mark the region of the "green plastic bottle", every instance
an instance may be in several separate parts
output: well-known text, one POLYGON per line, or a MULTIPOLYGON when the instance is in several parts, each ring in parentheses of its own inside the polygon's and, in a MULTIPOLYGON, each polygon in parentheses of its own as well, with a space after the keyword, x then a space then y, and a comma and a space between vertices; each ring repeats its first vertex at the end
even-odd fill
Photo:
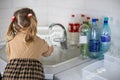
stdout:
POLYGON ((80 53, 83 59, 85 59, 89 57, 89 53, 88 40, 89 36, 90 26, 89 26, 85 23, 84 22, 82 26, 81 24, 80 33, 79 39, 80 49, 80 53))

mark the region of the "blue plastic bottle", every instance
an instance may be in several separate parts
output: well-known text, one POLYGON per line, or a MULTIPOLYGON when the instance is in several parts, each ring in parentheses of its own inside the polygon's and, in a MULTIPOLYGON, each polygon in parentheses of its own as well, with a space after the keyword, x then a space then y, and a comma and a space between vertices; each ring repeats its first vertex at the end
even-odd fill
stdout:
POLYGON ((96 19, 92 19, 92 25, 90 31, 89 42, 89 46, 90 58, 94 58, 92 59, 98 58, 100 50, 100 32, 98 27, 96 23, 96 19))
POLYGON ((104 59, 104 53, 105 53, 109 50, 111 42, 111 32, 108 22, 108 17, 105 17, 104 19, 104 23, 102 28, 101 31, 100 38, 101 36, 100 43, 100 52, 99 59, 104 59))

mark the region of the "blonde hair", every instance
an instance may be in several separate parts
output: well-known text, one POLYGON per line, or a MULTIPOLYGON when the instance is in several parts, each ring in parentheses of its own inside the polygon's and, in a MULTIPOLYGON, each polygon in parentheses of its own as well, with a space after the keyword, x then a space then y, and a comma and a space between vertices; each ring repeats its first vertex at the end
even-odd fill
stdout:
POLYGON ((10 41, 11 40, 16 36, 17 32, 20 32, 20 29, 25 30, 27 30, 25 40, 25 42, 29 42, 27 43, 34 41, 35 35, 36 37, 37 29, 37 20, 35 14, 33 10, 28 8, 23 8, 18 10, 14 13, 13 17, 14 15, 14 18, 10 24, 7 32, 7 40, 10 41), (29 15, 30 14, 32 15, 29 15))

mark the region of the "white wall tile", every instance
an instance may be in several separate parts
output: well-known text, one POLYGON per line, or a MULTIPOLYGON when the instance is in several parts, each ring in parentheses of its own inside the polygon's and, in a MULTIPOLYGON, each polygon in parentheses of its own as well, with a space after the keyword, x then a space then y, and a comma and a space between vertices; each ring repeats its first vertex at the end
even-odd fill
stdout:
POLYGON ((67 22, 68 16, 70 13, 70 11, 66 9, 62 8, 57 8, 52 7, 48 8, 48 25, 52 23, 63 23, 67 22))
POLYGON ((1 12, 0 19, 0 41, 6 40, 5 39, 5 35, 9 25, 11 21, 11 19, 13 12, 12 14, 13 10, 11 9, 0 9, 0 14, 1 12))
POLYGON ((13 9, 0 9, 0 19, 4 20, 8 20, 9 18, 9 21, 12 16, 13 14, 13 9))
POLYGON ((0 41, 4 41, 5 39, 6 32, 10 23, 10 21, 8 20, 3 20, 1 21, 0 19, 0 29, 1 27, 0 32, 0 41))
POLYGON ((48 2, 47 1, 49 0, 28 0, 32 7, 38 7, 39 8, 47 6, 48 2))
POLYGON ((90 10, 93 11, 93 10, 96 11, 100 11, 104 13, 104 12, 108 12, 114 14, 114 12, 118 11, 116 12, 118 12, 120 6, 119 5, 120 1, 116 0, 91 0, 93 1, 89 0, 85 0, 85 5, 86 9, 90 11, 90 10))
POLYGON ((47 6, 47 1, 45 0, 13 0, 13 7, 38 7, 39 8, 40 7, 47 6))
POLYGON ((31 5, 29 1, 27 0, 13 0, 13 8, 20 7, 27 7, 31 5))
POLYGON ((3 8, 11 8, 12 6, 12 0, 0 0, 0 9, 3 8))
POLYGON ((62 8, 75 9, 75 8, 84 9, 84 0, 48 0, 47 3, 48 1, 48 6, 61 7, 62 8))
POLYGON ((110 2, 110 0, 104 0, 105 1, 101 0, 95 0, 89 1, 91 0, 85 0, 85 5, 86 9, 91 10, 105 11, 111 11, 112 8, 110 7, 111 5, 110 6, 111 2, 109 5, 107 5, 108 1, 110 2))
POLYGON ((44 7, 39 7, 41 8, 33 8, 34 11, 36 15, 38 21, 38 25, 47 25, 48 23, 48 8, 44 7))

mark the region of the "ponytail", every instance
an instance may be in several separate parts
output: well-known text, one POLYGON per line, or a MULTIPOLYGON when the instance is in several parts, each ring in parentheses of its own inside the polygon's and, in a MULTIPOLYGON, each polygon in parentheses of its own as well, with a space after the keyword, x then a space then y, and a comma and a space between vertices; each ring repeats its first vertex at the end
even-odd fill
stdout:
POLYGON ((15 36, 15 32, 13 27, 13 23, 15 22, 11 22, 10 24, 6 35, 7 35, 7 39, 8 41, 12 40, 15 36))
POLYGON ((37 21, 36 21, 34 16, 31 16, 30 19, 30 26, 28 28, 27 33, 25 39, 25 41, 29 43, 33 41, 34 41, 35 35, 36 37, 37 29, 37 21))

